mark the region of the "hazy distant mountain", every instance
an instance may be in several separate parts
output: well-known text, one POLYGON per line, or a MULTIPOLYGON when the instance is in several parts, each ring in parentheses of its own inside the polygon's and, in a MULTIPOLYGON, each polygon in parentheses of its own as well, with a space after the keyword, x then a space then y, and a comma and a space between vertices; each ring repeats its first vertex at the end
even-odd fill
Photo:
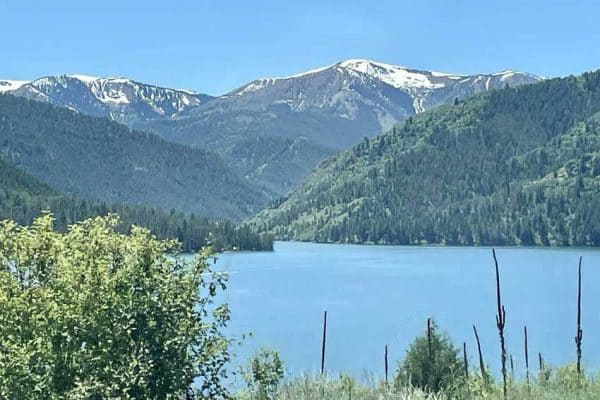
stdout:
POLYGON ((107 117, 113 120, 130 125, 159 119, 163 120, 173 118, 191 108, 196 107, 211 99, 211 96, 183 90, 169 89, 141 83, 123 78, 100 78, 81 75, 59 75, 39 78, 33 81, 0 81, 0 91, 40 101, 48 102, 54 105, 64 107, 90 116, 107 117))

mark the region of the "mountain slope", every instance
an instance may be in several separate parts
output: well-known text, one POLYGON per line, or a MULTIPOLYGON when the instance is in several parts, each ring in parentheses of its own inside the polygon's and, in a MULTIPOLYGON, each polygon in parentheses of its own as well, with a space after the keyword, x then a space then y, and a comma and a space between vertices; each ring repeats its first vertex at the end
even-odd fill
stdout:
POLYGON ((254 186, 260 188, 275 198, 291 190, 293 186, 309 174, 316 164, 335 153, 330 149, 314 144, 303 138, 295 139, 272 137, 256 136, 224 149, 220 153, 224 159, 229 160, 228 165, 240 173, 254 186))
POLYGON ((0 95, 0 154, 25 169, 31 174, 63 192, 81 197, 130 204, 140 204, 195 213, 208 217, 227 217, 238 219, 249 215, 265 202, 266 196, 248 187, 247 183, 227 168, 219 157, 203 150, 189 148, 167 142, 151 134, 131 130, 122 125, 104 119, 88 117, 68 110, 8 95, 0 95))
POLYGON ((443 106, 414 117, 383 134, 326 161, 318 168, 278 206, 260 213, 252 221, 258 229, 272 232, 283 238, 341 242, 484 244, 545 244, 600 245, 600 216, 597 211, 600 179, 600 127, 594 114, 600 110, 600 71, 575 78, 555 79, 532 85, 483 93, 458 104, 443 106))
POLYGON ((182 245, 182 251, 198 251, 202 246, 212 245, 219 251, 223 249, 266 250, 272 249, 272 239, 252 232, 248 228, 236 226, 229 221, 217 221, 195 216, 188 216, 182 213, 167 212, 149 207, 135 207, 92 201, 83 201, 74 197, 63 195, 27 173, 4 160, 0 159, 0 220, 10 219, 20 224, 29 224, 44 211, 50 211, 55 216, 55 227, 63 232, 70 225, 88 218, 115 212, 120 218, 119 230, 127 233, 132 225, 142 226, 151 230, 153 234, 162 239, 177 239, 182 245))
POLYGON ((158 119, 171 119, 191 108, 197 107, 213 97, 189 91, 169 89, 138 82, 124 78, 100 78, 83 75, 61 75, 40 78, 30 82, 18 81, 0 81, 0 92, 3 92, 67 108, 90 116, 105 117, 130 126, 140 123, 158 119))

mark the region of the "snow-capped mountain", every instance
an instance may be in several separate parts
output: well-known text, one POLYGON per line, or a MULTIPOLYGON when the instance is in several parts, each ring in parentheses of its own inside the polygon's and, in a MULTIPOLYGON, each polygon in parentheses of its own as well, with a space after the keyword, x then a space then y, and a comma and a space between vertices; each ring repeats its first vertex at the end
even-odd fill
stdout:
POLYGON ((513 71, 476 75, 462 75, 416 70, 365 59, 352 59, 287 77, 258 79, 220 97, 214 97, 190 91, 163 88, 124 78, 100 78, 83 75, 65 75, 44 77, 31 81, 0 81, 0 93, 8 93, 50 103, 93 116, 107 117, 127 125, 152 128, 170 139, 188 144, 211 144, 215 141, 230 142, 230 136, 246 139, 254 135, 281 136, 294 139, 302 137, 324 146, 339 150, 352 145, 364 137, 373 135, 410 116, 441 104, 464 98, 481 91, 536 82, 541 78, 531 74, 513 71))
POLYGON ((476 75, 463 75, 415 70, 365 59, 352 59, 287 77, 257 79, 235 90, 184 113, 187 118, 176 122, 163 133, 172 139, 186 143, 202 144, 237 136, 266 135, 284 136, 290 138, 305 137, 317 144, 338 150, 346 148, 358 142, 365 136, 371 136, 390 127, 397 122, 441 104, 451 102, 456 98, 461 99, 482 91, 536 82, 541 78, 531 74, 513 71, 476 75))
POLYGON ((93 116, 108 117, 116 121, 157 133, 171 141, 204 147, 218 153, 243 176, 275 195, 282 195, 306 175, 318 162, 327 156, 356 144, 366 136, 373 136, 402 120, 433 107, 467 97, 482 91, 537 82, 541 79, 533 74, 512 71, 475 75, 461 75, 417 70, 364 59, 352 59, 290 76, 257 79, 217 98, 189 91, 163 88, 123 78, 99 78, 82 75, 65 75, 40 78, 30 82, 16 81, 0 81, 0 91, 47 102, 93 116))
POLYGON ((348 111, 339 115, 351 119, 357 117, 356 113, 360 103, 371 104, 376 111, 383 129, 404 116, 423 112, 432 107, 449 102, 457 98, 461 99, 482 91, 536 82, 542 79, 532 74, 507 70, 493 74, 464 75, 416 70, 365 59, 350 59, 339 63, 283 78, 264 78, 253 81, 232 92, 228 96, 247 96, 253 94, 258 96, 280 90, 286 93, 287 98, 274 100, 274 103, 286 103, 294 110, 300 111, 312 106, 324 108, 329 106, 348 111), (312 80, 321 80, 324 76, 328 78, 327 86, 317 86, 318 90, 324 89, 331 94, 326 97, 324 90, 311 98, 311 93, 300 88, 310 88, 305 81, 312 80), (404 101, 397 102, 398 99, 406 100, 405 95, 410 96, 412 107, 407 107, 404 101), (393 89, 397 92, 395 96, 389 96, 393 89))
POLYGON ((123 78, 100 78, 83 75, 61 75, 40 78, 29 82, 23 81, 0 81, 0 92, 8 93, 54 104, 88 115, 109 118, 128 125, 160 119, 161 120, 174 118, 189 109, 200 105, 213 97, 189 91, 164 88, 146 84, 123 78))

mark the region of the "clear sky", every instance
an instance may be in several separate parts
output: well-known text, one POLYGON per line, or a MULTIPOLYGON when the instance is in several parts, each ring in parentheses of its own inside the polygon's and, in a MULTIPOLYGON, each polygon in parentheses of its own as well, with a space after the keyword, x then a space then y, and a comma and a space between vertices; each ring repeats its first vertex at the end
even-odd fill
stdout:
POLYGON ((221 94, 257 77, 287 75, 350 58, 367 58, 408 67, 456 73, 492 72, 507 69, 521 70, 549 77, 573 74, 600 68, 600 0, 411 0, 314 0, 245 1, 213 0, 144 0, 79 0, 0 0, 0 79, 30 79, 46 75, 77 73, 101 76, 125 76, 141 81, 171 87, 191 89, 211 94, 221 94))

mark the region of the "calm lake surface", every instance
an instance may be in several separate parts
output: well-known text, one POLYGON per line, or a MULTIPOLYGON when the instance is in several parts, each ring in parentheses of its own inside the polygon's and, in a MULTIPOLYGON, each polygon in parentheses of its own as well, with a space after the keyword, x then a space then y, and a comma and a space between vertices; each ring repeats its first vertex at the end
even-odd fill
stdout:
MULTIPOLYGON (((330 245, 292 242, 277 242, 273 253, 226 253, 219 257, 217 267, 230 273, 229 287, 224 299, 230 304, 232 315, 229 331, 238 338, 250 331, 254 336, 237 349, 236 365, 243 364, 257 348, 267 347, 281 352, 288 375, 319 371, 323 310, 328 310, 328 332, 326 368, 329 372, 350 372, 359 377, 383 375, 384 345, 389 344, 390 369, 400 360, 415 337, 423 333, 427 317, 433 317, 458 346, 467 343, 471 367, 477 365, 472 324, 478 327, 485 359, 496 374, 499 369, 499 347, 495 319, 496 312, 494 270, 491 248, 330 245)), ((500 264, 503 296, 507 317, 506 331, 508 352, 513 354, 516 373, 521 374, 524 368, 522 326, 528 325, 530 364, 533 370, 537 370, 537 353, 541 352, 547 364, 557 365, 575 360, 577 265, 579 255, 583 256, 583 359, 590 369, 600 368, 600 251, 587 249, 499 248, 497 253, 500 264)))

